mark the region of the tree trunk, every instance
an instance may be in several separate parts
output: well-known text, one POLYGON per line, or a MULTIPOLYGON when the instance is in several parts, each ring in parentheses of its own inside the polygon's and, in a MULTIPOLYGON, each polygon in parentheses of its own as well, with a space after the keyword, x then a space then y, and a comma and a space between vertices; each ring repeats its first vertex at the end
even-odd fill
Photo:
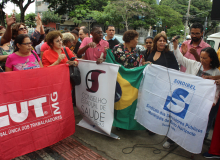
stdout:
POLYGON ((20 13, 21 18, 20 16, 20 22, 24 23, 24 17, 25 11, 23 7, 22 3, 20 3, 20 6, 19 6, 21 14, 20 13))
POLYGON ((128 31, 128 24, 126 19, 125 23, 126 31, 128 31))
POLYGON ((4 16, 5 18, 5 13, 1 8, 0 10, 0 16, 1 26, 4 26, 5 28, 5 21, 4 16))

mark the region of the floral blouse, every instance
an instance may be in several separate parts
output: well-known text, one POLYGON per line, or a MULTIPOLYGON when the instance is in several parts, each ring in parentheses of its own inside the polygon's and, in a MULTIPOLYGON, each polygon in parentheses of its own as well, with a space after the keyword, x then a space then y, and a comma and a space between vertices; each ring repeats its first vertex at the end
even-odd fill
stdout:
POLYGON ((124 45, 120 43, 120 44, 115 46, 112 51, 115 57, 115 60, 126 68, 131 68, 138 67, 140 62, 140 59, 143 58, 144 58, 139 49, 137 48, 132 48, 132 49, 131 53, 124 45))

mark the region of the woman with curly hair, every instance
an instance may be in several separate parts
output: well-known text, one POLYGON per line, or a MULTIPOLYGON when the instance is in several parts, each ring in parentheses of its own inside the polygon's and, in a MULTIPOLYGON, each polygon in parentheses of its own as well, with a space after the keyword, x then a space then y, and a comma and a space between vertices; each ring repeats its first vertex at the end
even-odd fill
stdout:
POLYGON ((123 38, 124 43, 122 44, 121 42, 120 44, 115 46, 112 51, 115 57, 115 60, 126 68, 131 68, 138 67, 140 63, 140 60, 142 57, 140 50, 137 48, 136 47, 136 46, 138 42, 138 38, 139 34, 134 30, 129 30, 124 33, 123 38))
MULTIPOLYGON (((77 66, 78 65, 78 61, 76 59, 73 61, 68 60, 68 59, 65 54, 64 48, 62 46, 63 42, 62 37, 63 39, 63 35, 58 31, 52 31, 48 33, 46 37, 47 44, 51 47, 43 53, 42 62, 45 68, 46 67, 62 64, 69 63, 67 64, 72 65, 77 66)), ((67 53, 70 58, 75 57, 71 50, 67 47, 65 48, 67 53)))

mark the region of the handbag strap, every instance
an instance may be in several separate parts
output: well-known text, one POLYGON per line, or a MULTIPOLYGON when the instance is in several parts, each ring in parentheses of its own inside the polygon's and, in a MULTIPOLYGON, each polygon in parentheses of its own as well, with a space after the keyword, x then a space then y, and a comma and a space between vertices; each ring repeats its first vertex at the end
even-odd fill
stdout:
POLYGON ((65 53, 68 59, 69 61, 70 59, 69 55, 68 55, 65 47, 63 47, 65 53))
POLYGON ((37 56, 36 58, 36 55, 32 49, 31 51, 32 53, 39 63, 37 56))

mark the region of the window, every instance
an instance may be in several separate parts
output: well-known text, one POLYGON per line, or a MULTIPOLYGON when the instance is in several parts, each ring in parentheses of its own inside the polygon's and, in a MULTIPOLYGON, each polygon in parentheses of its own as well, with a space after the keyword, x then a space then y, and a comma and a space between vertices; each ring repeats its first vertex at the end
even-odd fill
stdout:
POLYGON ((36 2, 36 6, 40 6, 41 4, 41 2, 36 2))
POLYGON ((207 40, 207 42, 213 49, 215 45, 215 41, 211 40, 207 40))

